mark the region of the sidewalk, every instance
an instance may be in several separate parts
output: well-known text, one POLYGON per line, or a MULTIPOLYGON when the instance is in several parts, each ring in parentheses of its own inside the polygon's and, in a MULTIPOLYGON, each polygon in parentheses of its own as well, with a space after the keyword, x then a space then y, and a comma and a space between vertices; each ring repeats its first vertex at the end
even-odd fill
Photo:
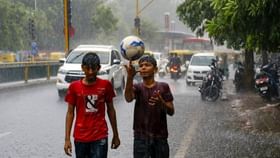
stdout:
POLYGON ((51 77, 50 80, 45 79, 47 78, 33 79, 27 81, 29 82, 25 83, 25 81, 18 81, 10 82, 0 83, 0 91, 8 89, 19 88, 25 87, 28 86, 43 84, 50 83, 55 83, 56 81, 56 75, 55 77, 51 77))
POLYGON ((232 80, 226 80, 228 81, 224 81, 224 85, 227 95, 228 100, 229 100, 232 107, 237 113, 240 119, 241 126, 242 128, 250 131, 269 132, 280 132, 280 105, 279 101, 270 102, 270 103, 262 99, 257 93, 253 92, 243 92, 237 93, 235 92, 235 88, 233 83, 232 80))

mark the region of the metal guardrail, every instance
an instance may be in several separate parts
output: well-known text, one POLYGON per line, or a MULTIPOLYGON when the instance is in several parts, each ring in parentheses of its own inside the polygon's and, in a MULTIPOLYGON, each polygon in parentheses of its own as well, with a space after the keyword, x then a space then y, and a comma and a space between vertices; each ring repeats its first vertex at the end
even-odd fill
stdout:
POLYGON ((56 76, 57 74, 58 69, 61 64, 57 61, 38 61, 34 62, 25 62, 5 63, 1 63, 0 66, 0 83, 10 82, 19 81, 23 81, 27 82, 31 79, 46 78, 46 80, 50 80, 51 75, 52 76, 56 76))

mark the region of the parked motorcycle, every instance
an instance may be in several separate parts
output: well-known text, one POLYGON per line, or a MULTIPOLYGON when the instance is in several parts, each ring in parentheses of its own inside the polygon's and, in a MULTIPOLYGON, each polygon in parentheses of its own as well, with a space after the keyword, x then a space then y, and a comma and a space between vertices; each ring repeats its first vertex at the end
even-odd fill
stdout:
POLYGON ((234 79, 233 82, 235 86, 236 92, 239 92, 242 87, 244 87, 243 81, 244 79, 244 75, 245 69, 242 63, 241 62, 237 62, 236 65, 237 67, 234 75, 234 79))
POLYGON ((261 67, 259 74, 256 74, 255 81, 255 87, 258 91, 259 95, 268 101, 271 101, 271 98, 279 99, 279 91, 280 91, 279 87, 279 83, 277 73, 277 69, 275 69, 274 64, 275 63, 270 63, 261 67))
POLYGON ((210 66, 211 70, 206 74, 206 76, 203 80, 202 84, 199 88, 199 92, 200 90, 202 100, 211 101, 215 101, 219 98, 221 91, 222 87, 222 83, 223 77, 221 72, 217 67, 217 62, 216 60, 212 60, 212 62, 210 66))

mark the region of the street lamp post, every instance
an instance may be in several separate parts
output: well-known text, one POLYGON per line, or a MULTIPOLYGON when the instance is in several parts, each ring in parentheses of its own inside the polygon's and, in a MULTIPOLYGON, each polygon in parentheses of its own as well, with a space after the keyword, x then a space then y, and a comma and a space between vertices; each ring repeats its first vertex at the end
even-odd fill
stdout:
POLYGON ((134 20, 134 24, 135 30, 136 35, 139 36, 140 34, 140 25, 139 10, 139 0, 136 0, 136 16, 134 20))
POLYGON ((134 20, 134 24, 136 35, 139 36, 140 34, 140 24, 141 26, 140 21, 140 17, 139 17, 141 12, 149 6, 153 1, 154 0, 149 1, 140 11, 139 8, 139 0, 136 0, 136 15, 134 20))

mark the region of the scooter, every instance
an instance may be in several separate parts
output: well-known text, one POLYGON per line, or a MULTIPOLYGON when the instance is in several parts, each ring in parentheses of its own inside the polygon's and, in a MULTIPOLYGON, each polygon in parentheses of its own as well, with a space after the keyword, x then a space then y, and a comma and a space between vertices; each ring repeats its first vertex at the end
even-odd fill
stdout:
POLYGON ((269 64, 264 66, 260 69, 260 73, 256 74, 255 81, 255 87, 258 91, 259 95, 268 101, 271 101, 271 98, 280 99, 279 96, 280 89, 279 86, 279 81, 277 81, 278 78, 273 76, 274 71, 271 64, 269 64))
POLYGON ((236 64, 237 66, 235 73, 233 82, 235 86, 236 92, 239 92, 240 90, 243 86, 243 82, 245 69, 242 63, 240 62, 239 62, 236 64))

